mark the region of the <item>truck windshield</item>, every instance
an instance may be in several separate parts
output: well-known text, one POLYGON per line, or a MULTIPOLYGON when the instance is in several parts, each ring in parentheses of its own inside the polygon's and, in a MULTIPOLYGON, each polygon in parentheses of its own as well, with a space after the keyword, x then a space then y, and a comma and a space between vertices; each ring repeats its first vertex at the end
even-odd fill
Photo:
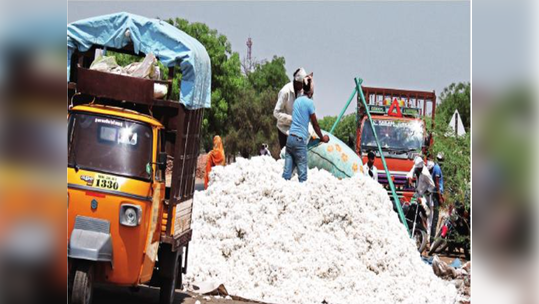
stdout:
MULTIPOLYGON (((422 121, 418 120, 397 120, 373 119, 375 130, 381 145, 384 150, 404 153, 414 151, 418 151, 421 149, 423 142, 424 126, 422 121)), ((361 148, 364 152, 366 150, 377 149, 376 143, 369 120, 366 120, 362 129, 361 144, 361 148)))
POLYGON ((91 170, 146 180, 151 179, 152 131, 150 127, 141 123, 121 118, 83 113, 75 113, 70 116, 68 128, 68 166, 76 168, 91 170))

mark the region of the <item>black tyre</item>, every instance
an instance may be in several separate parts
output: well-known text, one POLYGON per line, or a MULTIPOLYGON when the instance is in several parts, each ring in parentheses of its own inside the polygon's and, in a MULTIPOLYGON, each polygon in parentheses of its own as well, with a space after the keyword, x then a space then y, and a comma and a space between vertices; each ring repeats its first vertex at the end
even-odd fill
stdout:
POLYGON ((93 283, 94 277, 92 264, 81 264, 77 266, 74 272, 70 302, 72 304, 91 304, 93 295, 93 283))
POLYGON ((172 304, 174 300, 175 291, 176 283, 176 276, 175 276, 171 278, 161 278, 160 295, 160 304, 172 304))
POLYGON ((171 246, 168 244, 162 244, 160 249, 159 256, 160 261, 159 265, 160 296, 160 304, 172 304, 174 300, 175 292, 176 287, 177 283, 178 272, 180 267, 179 258, 179 251, 173 252, 171 246))
POLYGON ((447 247, 447 243, 445 239, 439 238, 437 238, 431 246, 430 250, 429 250, 428 254, 431 255, 435 253, 439 253, 441 252, 443 248, 447 247))
POLYGON ((427 233, 424 231, 419 229, 415 229, 414 232, 414 239, 416 243, 417 248, 420 253, 424 251, 426 247, 427 241, 427 233))

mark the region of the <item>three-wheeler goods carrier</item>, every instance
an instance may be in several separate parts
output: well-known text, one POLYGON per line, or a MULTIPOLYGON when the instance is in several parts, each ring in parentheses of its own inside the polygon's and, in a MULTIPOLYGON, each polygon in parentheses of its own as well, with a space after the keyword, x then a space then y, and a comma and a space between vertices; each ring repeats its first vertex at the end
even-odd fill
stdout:
POLYGON ((175 289, 181 285, 182 273, 186 273, 188 249, 192 234, 191 215, 195 185, 195 173, 200 144, 203 112, 210 104, 211 73, 209 57, 204 47, 196 40, 166 22, 123 13, 82 20, 68 25, 68 165, 67 170, 69 290, 70 303, 89 304, 92 300, 92 290, 95 282, 134 287, 145 284, 160 286, 160 303, 173 303, 175 289), (96 49, 136 55, 142 58, 150 52, 168 69, 168 80, 163 81, 132 77, 88 69, 95 58, 96 49), (181 72, 180 100, 170 100, 174 74, 181 72), (169 93, 162 99, 154 99, 154 87, 156 83, 167 86, 169 93))

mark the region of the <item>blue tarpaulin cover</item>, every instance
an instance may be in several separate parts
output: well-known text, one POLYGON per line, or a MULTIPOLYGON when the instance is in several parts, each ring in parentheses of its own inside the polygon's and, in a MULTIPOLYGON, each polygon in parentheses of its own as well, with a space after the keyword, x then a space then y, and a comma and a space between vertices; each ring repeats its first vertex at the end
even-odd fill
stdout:
POLYGON ((209 108, 211 104, 211 68, 210 59, 206 50, 200 42, 167 22, 143 17, 128 13, 115 13, 81 20, 68 24, 67 33, 68 58, 67 62, 68 82, 72 55, 75 50, 83 52, 88 50, 94 45, 119 49, 132 42, 135 54, 141 52, 145 54, 152 53, 167 67, 180 66, 182 74, 180 93, 180 102, 190 109, 209 108), (125 34, 129 29, 129 35, 125 34))

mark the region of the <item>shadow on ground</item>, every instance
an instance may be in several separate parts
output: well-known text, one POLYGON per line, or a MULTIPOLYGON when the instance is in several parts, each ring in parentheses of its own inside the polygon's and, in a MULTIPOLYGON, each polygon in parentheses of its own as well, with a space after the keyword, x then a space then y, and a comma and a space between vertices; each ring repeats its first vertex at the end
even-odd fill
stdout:
MULTIPOLYGON (((102 304, 116 304, 120 303, 137 304, 159 304, 159 288, 141 286, 138 291, 134 291, 130 288, 113 286, 106 286, 102 285, 96 287, 94 291, 94 298, 92 302, 102 304)), ((176 291, 175 304, 179 303, 186 304, 195 303, 195 300, 188 294, 176 291)))

